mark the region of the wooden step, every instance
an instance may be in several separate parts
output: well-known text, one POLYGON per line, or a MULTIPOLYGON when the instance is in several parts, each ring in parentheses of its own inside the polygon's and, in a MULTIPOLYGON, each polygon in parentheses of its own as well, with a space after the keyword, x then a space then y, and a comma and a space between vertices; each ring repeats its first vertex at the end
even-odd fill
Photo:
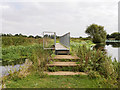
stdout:
POLYGON ((47 66, 77 66, 80 65, 75 63, 77 62, 54 62, 51 64, 47 64, 47 66))
POLYGON ((64 71, 59 71, 57 72, 44 72, 45 74, 52 75, 87 75, 87 73, 81 72, 76 72, 64 71))
POLYGON ((55 50, 55 54, 58 55, 68 55, 69 54, 69 50, 55 50))
POLYGON ((75 55, 76 56, 68 55, 57 55, 51 59, 81 59, 79 57, 75 55))

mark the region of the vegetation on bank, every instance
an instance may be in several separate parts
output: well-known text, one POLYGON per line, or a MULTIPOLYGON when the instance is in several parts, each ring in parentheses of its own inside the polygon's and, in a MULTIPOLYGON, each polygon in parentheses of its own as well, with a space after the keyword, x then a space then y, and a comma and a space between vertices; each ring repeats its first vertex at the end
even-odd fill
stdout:
MULTIPOLYGON (((113 61, 112 63, 111 57, 108 57, 104 51, 93 49, 91 49, 95 44, 90 41, 91 40, 75 39, 71 39, 71 54, 78 54, 76 55, 80 57, 80 60, 76 62, 80 64, 80 67, 78 67, 79 71, 86 72, 90 75, 86 76, 48 76, 44 74, 43 73, 44 70, 46 70, 46 66, 45 68, 46 63, 48 63, 48 58, 52 53, 52 51, 50 50, 44 50, 43 47, 41 38, 37 39, 33 38, 19 37, 9 37, 5 38, 3 37, 6 41, 2 43, 4 47, 3 49, 2 47, 2 57, 3 61, 8 62, 16 61, 23 58, 27 58, 33 62, 33 63, 32 67, 28 70, 30 73, 30 75, 26 76, 24 76, 24 73, 22 77, 20 77, 18 76, 19 72, 17 73, 12 74, 9 76, 4 78, 3 83, 6 83, 6 86, 9 87, 36 87, 55 88, 60 87, 59 84, 63 86, 64 82, 66 83, 64 87, 76 88, 80 88, 83 86, 85 88, 96 87, 102 87, 107 88, 107 87, 111 88, 112 87, 117 88, 118 86, 119 75, 118 75, 120 71, 118 67, 120 67, 120 65, 117 61, 113 61), (10 39, 12 44, 7 43, 8 41, 6 40, 10 39), (14 39, 17 42, 15 43, 14 44, 14 39), (49 83, 50 81, 51 83, 51 84, 49 83), (69 85, 67 86, 66 84, 67 84, 69 85), (54 84, 55 86, 55 87, 53 86, 54 84), (21 39, 20 41, 18 40, 21 39), (26 39, 25 41, 23 40, 26 39), (30 39, 30 43, 29 41, 30 39)), ((73 70, 75 68, 70 68, 70 70, 73 70)))
POLYGON ((109 39, 112 40, 110 39, 116 40, 120 40, 120 33, 119 32, 115 32, 111 34, 107 34, 107 39, 109 39))
POLYGON ((4 62, 8 63, 19 60, 26 59, 27 57, 27 59, 31 58, 34 54, 35 53, 40 53, 36 55, 41 56, 43 55, 44 58, 43 52, 44 54, 45 52, 47 56, 47 51, 44 51, 43 49, 43 45, 41 44, 32 44, 34 45, 22 46, 10 46, 6 48, 2 48, 2 60, 4 64, 4 62))
POLYGON ((107 56, 106 52, 104 51, 99 50, 101 49, 91 49, 91 45, 90 45, 86 43, 82 44, 84 43, 79 43, 75 42, 71 44, 71 47, 72 51, 76 53, 78 57, 79 55, 80 59, 80 62, 79 60, 80 65, 79 69, 81 70, 79 71, 87 72, 89 73, 89 77, 92 78, 96 78, 102 80, 98 83, 100 83, 108 87, 113 87, 117 88, 118 86, 118 82, 120 77, 119 76, 119 69, 120 63, 117 62, 119 61, 114 60, 113 62, 111 58, 112 57, 107 56))

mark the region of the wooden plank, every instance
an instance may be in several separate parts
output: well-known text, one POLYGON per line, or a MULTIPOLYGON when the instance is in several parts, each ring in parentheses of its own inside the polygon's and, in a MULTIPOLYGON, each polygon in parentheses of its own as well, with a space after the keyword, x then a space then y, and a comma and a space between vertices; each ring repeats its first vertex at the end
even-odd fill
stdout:
POLYGON ((51 59, 80 59, 78 56, 74 55, 75 56, 69 55, 57 55, 53 58, 51 59))
POLYGON ((68 49, 59 43, 56 43, 55 48, 55 50, 70 50, 68 49))
POLYGON ((52 75, 89 75, 87 73, 81 72, 76 72, 64 71, 59 71, 57 72, 44 72, 45 74, 52 75))
POLYGON ((47 66, 77 66, 80 65, 75 63, 77 62, 54 62, 51 64, 47 64, 47 66))

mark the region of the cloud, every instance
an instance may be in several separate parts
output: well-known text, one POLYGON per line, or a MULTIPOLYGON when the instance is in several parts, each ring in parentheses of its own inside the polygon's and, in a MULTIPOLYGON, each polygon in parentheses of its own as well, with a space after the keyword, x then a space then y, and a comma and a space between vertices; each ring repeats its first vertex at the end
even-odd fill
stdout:
POLYGON ((1 5, 0 5, 0 9, 8 9, 10 7, 6 5, 5 6, 1 5))
POLYGON ((117 24, 118 16, 118 12, 117 8, 118 8, 116 0, 104 0, 107 2, 96 2, 92 1, 94 2, 9 2, 4 3, 4 5, 10 7, 6 9, 3 9, 2 23, 3 27, 3 33, 13 33, 11 34, 20 33, 30 35, 30 34, 35 35, 39 35, 44 31, 54 31, 59 35, 61 35, 67 32, 71 32, 71 36, 86 36, 86 34, 84 33, 87 26, 93 23, 96 23, 105 26, 106 31, 109 33, 111 33, 115 31, 118 31, 117 26, 118 28, 118 22, 117 24))

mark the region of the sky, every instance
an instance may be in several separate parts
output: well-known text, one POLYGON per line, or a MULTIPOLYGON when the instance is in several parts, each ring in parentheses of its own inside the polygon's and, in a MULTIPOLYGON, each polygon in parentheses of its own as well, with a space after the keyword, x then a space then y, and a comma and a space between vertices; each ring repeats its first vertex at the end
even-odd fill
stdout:
POLYGON ((70 35, 73 37, 77 37, 81 36, 84 37, 88 36, 85 32, 86 28, 93 23, 96 24, 104 26, 105 29, 108 34, 110 34, 114 32, 118 32, 118 4, 119 0, 28 0, 22 0, 18 2, 18 0, 2 0, 4 1, 0 2, 0 28, 2 33, 8 33, 15 34, 20 33, 24 35, 34 35, 32 36, 38 35, 42 35, 43 30, 44 31, 47 31, 56 32, 57 35, 62 35, 68 32, 70 32, 70 35))

